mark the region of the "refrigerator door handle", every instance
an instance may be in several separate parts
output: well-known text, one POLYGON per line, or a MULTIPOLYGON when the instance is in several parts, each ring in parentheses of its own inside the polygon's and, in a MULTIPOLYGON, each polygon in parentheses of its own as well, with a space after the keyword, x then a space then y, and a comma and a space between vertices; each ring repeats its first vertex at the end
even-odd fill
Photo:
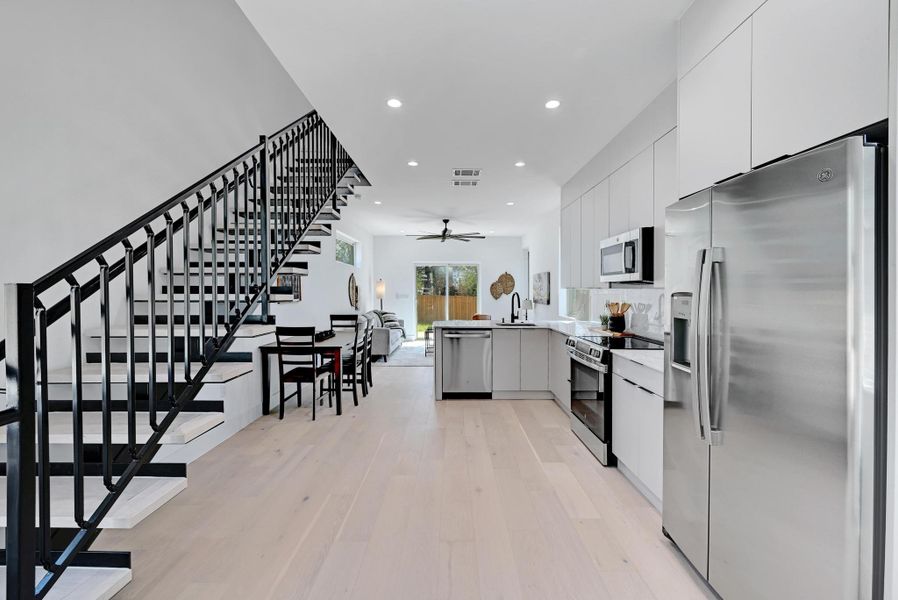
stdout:
MULTIPOLYGON (((719 269, 718 265, 723 261, 723 248, 708 248, 704 254, 704 263, 700 288, 700 348, 699 352, 701 397, 702 403, 701 409, 702 427, 705 434, 705 439, 709 445, 720 445, 722 441, 722 432, 714 430, 712 423, 711 402, 711 382, 712 376, 710 363, 711 341, 711 322, 713 302, 712 293, 714 280, 719 280, 719 276, 715 279, 714 272, 719 269)), ((716 407, 719 393, 714 394, 716 407)))
POLYGON ((697 346, 698 350, 697 361, 698 365, 698 380, 701 424, 704 441, 710 445, 712 441, 712 433, 710 413, 710 356, 711 274, 713 266, 713 248, 704 249, 702 270, 699 285, 699 303, 698 338, 697 346))
POLYGON ((702 409, 701 393, 702 389, 700 382, 703 375, 699 358, 700 354, 700 320, 702 295, 701 290, 701 283, 704 277, 705 249, 697 250, 694 283, 696 287, 696 292, 693 296, 691 310, 689 333, 689 353, 692 370, 690 380, 692 391, 692 397, 694 424, 697 436, 702 442, 706 440, 705 431, 703 427, 704 420, 701 413, 702 409))

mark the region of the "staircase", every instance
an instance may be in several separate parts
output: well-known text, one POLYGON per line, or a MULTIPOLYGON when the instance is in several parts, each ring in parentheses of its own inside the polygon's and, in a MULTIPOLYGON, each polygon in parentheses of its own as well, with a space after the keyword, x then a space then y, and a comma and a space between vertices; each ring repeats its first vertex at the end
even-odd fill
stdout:
POLYGON ((7 451, 2 481, 6 506, 0 513, 6 532, 4 560, 7 598, 109 598, 130 581, 130 553, 90 550, 102 528, 132 528, 187 486, 187 465, 180 452, 226 421, 223 408, 226 386, 252 372, 252 352, 234 341, 272 333, 274 323, 268 307, 274 297, 295 298, 309 267, 302 255, 321 254, 320 236, 327 236, 357 187, 369 183, 319 115, 314 111, 259 142, 222 167, 34 282, 5 285, 7 339, 0 343, 0 357, 6 360, 6 408, 0 411, 0 442, 7 451))

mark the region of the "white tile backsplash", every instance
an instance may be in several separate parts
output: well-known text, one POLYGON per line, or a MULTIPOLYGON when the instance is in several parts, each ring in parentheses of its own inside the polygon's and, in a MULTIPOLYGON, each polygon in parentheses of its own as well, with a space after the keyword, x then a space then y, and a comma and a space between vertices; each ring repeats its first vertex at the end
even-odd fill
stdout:
POLYGON ((571 289, 561 290, 568 300, 560 305, 569 308, 569 316, 583 320, 599 321, 600 315, 607 313, 606 302, 625 302, 633 305, 626 314, 627 322, 627 329, 639 335, 659 340, 663 339, 663 334, 667 326, 667 300, 664 288, 629 286, 615 288, 589 289, 571 289))

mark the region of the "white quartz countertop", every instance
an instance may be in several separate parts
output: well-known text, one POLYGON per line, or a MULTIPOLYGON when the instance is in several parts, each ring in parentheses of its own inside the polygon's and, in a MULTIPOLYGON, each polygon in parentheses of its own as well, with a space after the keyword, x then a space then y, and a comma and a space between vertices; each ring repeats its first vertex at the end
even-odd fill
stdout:
POLYGON ((500 325, 498 321, 482 320, 447 320, 433 322, 433 329, 447 328, 452 329, 547 329, 567 335, 602 335, 601 324, 597 322, 575 321, 533 321, 534 325, 524 325, 519 327, 506 325, 500 325))
POLYGON ((643 365, 656 371, 664 373, 664 352, 660 350, 619 349, 612 349, 612 354, 632 361, 643 365))

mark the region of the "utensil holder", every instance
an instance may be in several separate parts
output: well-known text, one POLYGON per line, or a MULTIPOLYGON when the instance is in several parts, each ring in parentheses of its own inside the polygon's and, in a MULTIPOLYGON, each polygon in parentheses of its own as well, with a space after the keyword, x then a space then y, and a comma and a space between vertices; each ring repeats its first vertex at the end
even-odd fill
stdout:
POLYGON ((626 319, 624 315, 617 316, 609 316, 608 327, 609 331, 619 333, 623 332, 626 328, 626 319))

